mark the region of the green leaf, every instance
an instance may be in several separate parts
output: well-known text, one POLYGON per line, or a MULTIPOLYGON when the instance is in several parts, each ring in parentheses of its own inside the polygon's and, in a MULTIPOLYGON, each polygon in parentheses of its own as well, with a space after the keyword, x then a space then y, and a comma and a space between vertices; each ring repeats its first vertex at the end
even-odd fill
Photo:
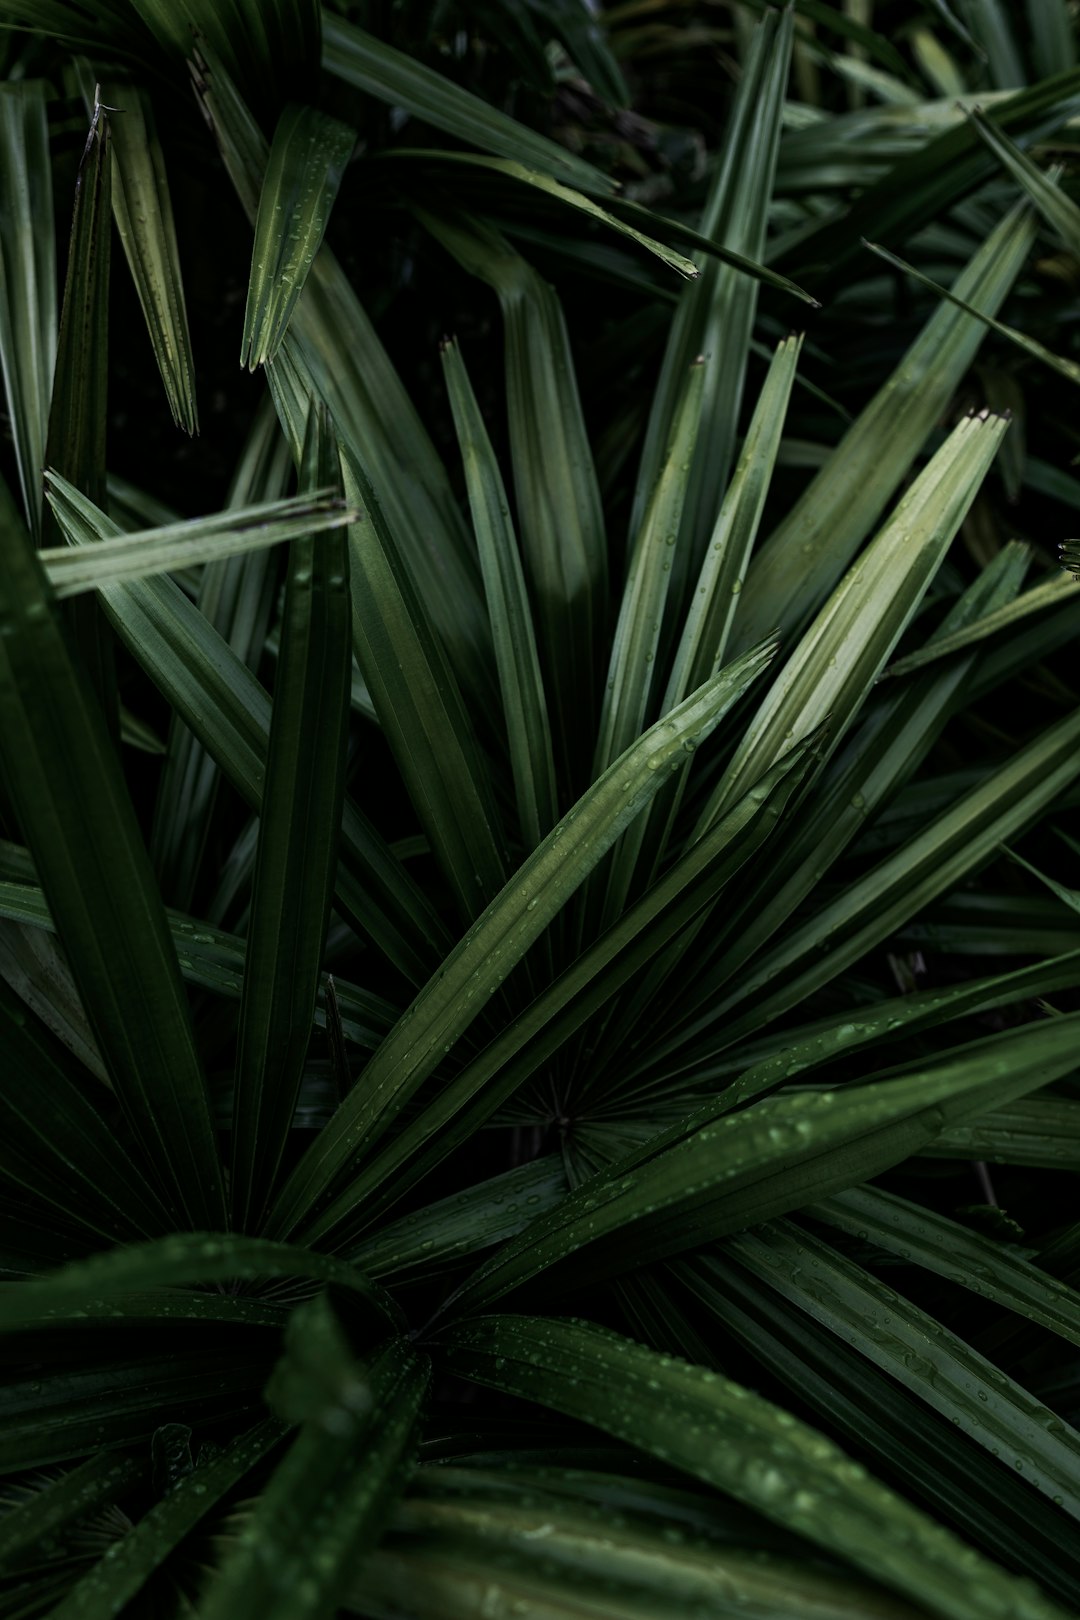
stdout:
MULTIPOLYGON (((246 941, 197 919, 167 908, 166 915, 178 955, 181 972, 186 981, 230 998, 240 998, 246 963, 246 941)), ((396 1019, 396 1010, 390 1002, 339 978, 334 982, 346 1038, 370 1049, 378 1044, 396 1019)), ((51 929, 55 926, 41 889, 29 884, 0 882, 0 915, 39 929, 51 929)), ((329 991, 328 976, 324 975, 314 1016, 316 1025, 326 1025, 326 1002, 329 991)))
MULTIPOLYGON (((190 435, 198 431, 195 372, 171 198, 164 158, 149 94, 129 77, 110 75, 100 88, 101 99, 117 116, 109 123, 112 166, 112 208, 174 421, 190 435)), ((80 78, 92 112, 96 92, 89 64, 83 64, 80 78)))
MULTIPOLYGON (((182 910, 192 908, 223 776, 216 762, 177 714, 169 729, 168 751, 154 809, 150 848, 164 895, 182 910)), ((267 636, 277 587, 277 559, 270 549, 261 550, 204 564, 190 594, 200 613, 247 667, 257 674, 267 636)), ((293 458, 278 425, 272 401, 264 396, 252 423, 231 480, 226 506, 231 509, 285 496, 294 474, 293 458)))
POLYGON ((1033 63, 1037 77, 1044 78, 1075 65, 1077 53, 1076 42, 1072 19, 1065 0, 1027 0, 1026 13, 1030 32, 1033 63))
POLYGON ((228 1234, 178 1233, 152 1242, 110 1249, 45 1276, 6 1286, 0 1293, 0 1329, 6 1330, 63 1317, 97 1299, 151 1289, 178 1288, 186 1285, 286 1277, 313 1279, 345 1288, 361 1302, 380 1331, 400 1325, 399 1314, 387 1295, 347 1262, 293 1245, 228 1234))
MULTIPOLYGON (((332 542, 298 538, 292 543, 283 611, 280 654, 270 728, 240 1016, 234 1097, 232 1179, 234 1216, 242 1230, 258 1223, 285 1150, 310 1039, 334 884, 344 791, 351 650, 347 538, 339 533, 332 542)), ((304 492, 325 482, 337 460, 328 422, 313 410, 300 482, 304 492)))
POLYGON ((541 14, 564 46, 575 66, 597 95, 612 108, 626 108, 629 103, 629 93, 617 58, 605 36, 605 30, 586 0, 539 0, 541 14))
POLYGON ((934 1318, 816 1237, 784 1221, 727 1240, 726 1248, 759 1280, 895 1377, 991 1454, 1008 1456, 1031 1488, 1040 1491, 1073 1518, 1080 1516, 1076 1463, 1080 1434, 934 1318))
POLYGON ((352 526, 349 537, 354 651, 383 729, 424 830, 454 892, 463 921, 469 923, 504 885, 506 875, 498 813, 469 713, 412 582, 393 531, 361 466, 343 445, 341 465, 348 499, 361 511, 362 521, 352 526))
POLYGON ((165 1495, 74 1586, 52 1613, 60 1620, 111 1620, 142 1588, 167 1557, 177 1549, 189 1533, 276 1446, 285 1431, 283 1424, 268 1418, 233 1442, 223 1454, 179 1479, 165 1495))
POLYGON ((469 1137, 595 1013, 706 905, 773 832, 805 775, 810 750, 793 750, 714 828, 681 856, 661 878, 506 1028, 377 1153, 315 1223, 320 1236, 341 1223, 366 1225, 469 1137))
POLYGON ((277 124, 260 195, 244 323, 241 363, 253 371, 276 355, 322 240, 344 171, 356 142, 356 130, 314 108, 291 103, 283 110, 277 124))
MULTIPOLYGON (((881 812, 925 757, 953 709, 956 698, 970 680, 975 659, 968 656, 893 689, 871 705, 865 722, 848 736, 836 758, 816 784, 815 794, 798 826, 792 828, 768 874, 763 874, 722 931, 731 940, 739 939, 739 963, 743 963, 782 926, 852 840, 863 834, 872 817, 881 827, 881 812)), ((1027 548, 1006 546, 955 603, 930 637, 931 645, 977 622, 1011 600, 1022 582, 1027 548)), ((734 962, 721 941, 716 972, 703 971, 692 993, 695 1008, 711 1003, 734 962)), ((915 823, 916 831, 945 807, 934 804, 921 808, 915 823)))
MULTIPOLYGON (((936 311, 885 384, 851 426, 826 463, 757 552, 740 599, 731 645, 744 647, 775 628, 785 633, 805 621, 843 574, 921 450, 978 351, 986 330, 982 322, 957 309, 942 307, 936 311)), ((1023 266, 1035 235, 1030 206, 1022 205, 1010 213, 990 235, 954 283, 956 295, 991 316, 997 311, 1023 266)))
POLYGON ((1063 244, 1075 252, 1080 250, 1080 207, 1056 184, 1056 174, 1048 174, 1039 168, 1026 153, 1012 142, 1004 131, 978 108, 967 109, 967 115, 973 127, 1003 167, 1019 184, 1047 223, 1058 235, 1063 244))
POLYGON ((1020 1315, 1075 1344, 1080 1344, 1080 1294, 999 1243, 935 1212, 874 1187, 856 1187, 806 1211, 808 1217, 868 1242, 910 1264, 921 1266, 1020 1315))
POLYGON ((70 1524, 87 1516, 143 1482, 148 1471, 146 1462, 131 1454, 100 1451, 0 1516, 0 1568, 17 1564, 21 1555, 50 1538, 70 1524))
POLYGON ((59 1040, 68 1053, 72 1054, 87 1073, 108 1087, 107 1072, 84 1012, 75 983, 58 942, 36 926, 24 927, 6 920, 0 927, 0 973, 21 999, 59 1040))
POLYGON ((1080 383, 1080 365, 1054 354, 1044 346, 1021 331, 980 312, 965 300, 961 299, 892 253, 872 242, 865 242, 866 247, 876 255, 929 288, 941 297, 979 319, 988 327, 1043 364, 1074 383, 1080 383))
POLYGON ((498 1175, 401 1217, 398 1221, 385 1226, 350 1250, 351 1261, 372 1278, 387 1275, 412 1281, 451 1262, 463 1260, 477 1250, 509 1238, 558 1203, 566 1193, 566 1178, 560 1156, 550 1155, 498 1175))
POLYGON ((203 42, 220 57, 254 104, 275 116, 286 97, 305 97, 316 89, 321 52, 321 7, 317 0, 130 0, 131 6, 162 47, 183 59, 191 56, 197 44, 203 42))
POLYGON ((41 537, 42 480, 57 341, 56 316, 56 276, 52 186, 45 87, 42 81, 5 82, 0 89, 0 357, 26 518, 36 541, 41 537))
POLYGON ((650 730, 611 767, 525 861, 410 1006, 365 1071, 364 1077, 293 1173, 271 1215, 267 1230, 284 1234, 311 1217, 339 1177, 388 1130, 399 1113, 481 1011, 493 994, 619 835, 659 789, 667 774, 681 763, 687 743, 699 744, 708 736, 729 699, 732 683, 761 671, 773 651, 769 647, 747 658, 741 668, 729 667, 650 730))
POLYGON ((1076 747, 1080 732, 1080 716, 1069 715, 1041 735, 888 858, 815 909, 804 922, 791 928, 782 941, 745 967, 745 951, 733 942, 727 954, 727 974, 737 975, 726 994, 712 997, 709 1019, 725 1018, 728 1038, 736 1041, 808 995, 813 987, 827 982, 937 897, 958 886, 966 874, 977 871, 1016 832, 1025 827, 1073 781, 1080 767, 1076 747), (750 1008, 730 1018, 735 1005, 745 1009, 750 1008))
POLYGON ((730 1109, 828 1061, 898 1037, 899 1030, 909 1037, 960 1017, 982 1013, 1071 987, 1080 981, 1080 951, 1073 951, 1025 968, 948 987, 915 992, 827 1016, 812 1024, 775 1033, 767 1043, 774 1049, 745 1068, 756 1047, 730 1053, 721 1061, 725 1070, 739 1075, 724 1092, 725 1103, 730 1109))
POLYGON ((382 1620, 413 1611, 431 1620, 481 1620, 493 1587, 512 1612, 552 1620, 588 1615, 591 1620, 668 1620, 674 1614, 693 1614, 696 1620, 730 1620, 738 1614, 802 1620, 811 1613, 834 1620, 924 1620, 925 1613, 836 1568, 811 1568, 783 1541, 781 1533, 746 1511, 709 1497, 590 1470, 516 1468, 509 1454, 494 1468, 440 1466, 419 1469, 379 1548, 365 1559, 353 1583, 351 1608, 382 1620))
MULTIPOLYGON (((672 423, 671 438, 641 523, 630 550, 617 624, 614 631, 593 770, 597 777, 640 735, 644 727, 655 673, 654 669, 688 484, 687 468, 692 462, 702 414, 702 399, 709 366, 700 356, 685 373, 683 390, 672 423)), ((702 672, 701 681, 711 678, 717 665, 714 658, 702 672)))
POLYGON ((737 466, 718 513, 685 620, 662 705, 664 710, 674 705, 724 659, 728 639, 771 480, 802 345, 802 337, 788 337, 776 348, 739 456, 737 466))
POLYGON ((973 1121, 951 1127, 924 1150, 927 1156, 958 1159, 979 1159, 994 1163, 1025 1165, 1053 1170, 1074 1171, 1080 1167, 1080 1109, 1074 1099, 1054 1096, 1019 1100, 1006 1107, 991 1110, 973 1121))
MULTIPOLYGON (((415 587, 447 650, 459 682, 483 716, 491 701, 490 639, 474 546, 441 462, 424 425, 343 270, 324 244, 315 260, 277 360, 266 367, 276 405, 297 460, 301 452, 310 398, 322 399, 357 462, 363 466, 408 563, 415 587), (409 478, 401 477, 401 445, 409 445, 409 478)), ((242 205, 254 224, 268 156, 265 139, 222 67, 199 56, 194 82, 242 205)))
POLYGON ((1025 82, 1025 73, 1009 23, 1008 14, 999 0, 960 0, 960 5, 975 43, 987 64, 992 82, 996 88, 1005 89, 1021 88, 1025 82))
POLYGON ((480 1267, 450 1299, 455 1316, 480 1309, 545 1272, 542 1289, 555 1292, 676 1253, 816 1201, 825 1189, 838 1190, 877 1175, 933 1140, 944 1126, 1022 1095, 1068 1071, 1070 1042, 1075 1040, 1074 1016, 1024 1028, 941 1055, 912 1074, 833 1092, 787 1094, 755 1103, 741 1113, 727 1114, 723 1097, 577 1188, 553 1214, 539 1220, 480 1267))
POLYGON ((363 93, 395 107, 403 108, 412 116, 463 141, 525 167, 560 178, 567 184, 605 196, 615 190, 615 183, 595 167, 445 79, 419 61, 367 33, 335 13, 325 13, 323 28, 323 63, 327 71, 363 93))
MULTIPOLYGON (((683 554, 676 583, 679 593, 700 568, 728 480, 757 302, 758 284, 731 266, 709 257, 703 261, 701 278, 683 291, 668 339, 661 373, 652 401, 631 516, 631 534, 638 532, 672 434, 686 369, 700 354, 708 363, 696 454, 692 458, 682 518, 683 554)), ((702 234, 751 259, 762 260, 780 137, 782 112, 794 34, 794 18, 791 10, 768 12, 755 31, 740 77, 722 149, 700 224, 702 234)))
MULTIPOLYGON (((173 573, 185 567, 341 528, 356 520, 357 513, 325 487, 285 499, 226 511, 164 527, 103 538, 91 547, 79 545, 44 549, 39 555, 56 596, 61 598, 160 573, 173 573)), ((52 471, 47 476, 47 496, 62 525, 78 499, 78 488, 52 471)), ((334 549, 328 539, 318 551, 334 549)))
MULTIPOLYGON (((1077 1600, 1076 1553, 1080 1544, 1071 1525, 1052 1504, 1028 1489, 1009 1461, 992 1462, 950 1423, 809 1317, 794 1313, 786 1303, 727 1255, 726 1249, 670 1264, 669 1271, 710 1316, 710 1339, 734 1343, 808 1411, 925 1507, 993 1558, 1037 1581, 1072 1613, 1077 1600)), ((661 1301, 667 1321, 678 1307, 666 1294, 661 1301)))
MULTIPOLYGON (((918 229, 964 197, 996 172, 996 160, 988 151, 976 130, 966 122, 935 136, 888 169, 877 182, 866 187, 848 210, 816 232, 804 251, 813 264, 799 263, 798 275, 811 285, 835 276, 857 250, 861 239, 886 237, 899 241, 911 240, 918 229)), ((996 102, 988 116, 994 125, 1029 144, 1057 130, 1075 114, 1080 103, 1080 70, 1073 67, 996 102)))
POLYGON ((220 1166, 207 1093, 175 952, 134 811, 103 720, 72 663, 43 570, 24 536, 7 528, 0 572, 0 741, 7 782, 96 1039, 125 1112, 169 1205, 197 1224, 224 1224, 224 1208, 220 1166))
MULTIPOLYGON (((49 419, 45 461, 100 505, 105 500, 111 199, 110 125, 103 109, 95 103, 90 130, 78 172, 49 419)), ((114 651, 96 602, 89 600, 69 610, 68 618, 80 655, 115 740, 119 734, 114 651)), ((55 525, 49 520, 42 526, 45 537, 50 539, 55 525)))
POLYGON ((1061 1620, 1064 1614, 1025 1582, 991 1564, 875 1479, 817 1431, 747 1389, 705 1369, 658 1354, 586 1322, 506 1315, 482 1318, 456 1326, 445 1335, 443 1353, 449 1368, 460 1376, 545 1405, 592 1424, 731 1495, 916 1602, 930 1614, 952 1620, 1061 1620))
POLYGON ((934 637, 923 647, 896 660, 885 672, 888 676, 897 677, 972 647, 1003 629, 1011 628, 1017 621, 1056 606, 1063 600, 1069 600, 1069 593, 1076 583, 1063 573, 1050 578, 1008 603, 987 613, 970 624, 946 635, 934 637))
POLYGON ((5 1394, 5 1424, 0 1440, 0 1472, 9 1473, 91 1454, 99 1450, 105 1433, 112 1447, 147 1443, 162 1422, 221 1423, 251 1421, 268 1368, 265 1348, 251 1349, 259 1336, 247 1335, 242 1350, 218 1343, 214 1348, 195 1351, 174 1345, 169 1354, 143 1357, 111 1354, 106 1360, 85 1351, 74 1368, 65 1366, 44 1376, 39 1366, 28 1376, 9 1381, 5 1394))
POLYGON ((429 1378, 429 1365, 401 1340, 393 1340, 369 1367, 351 1365, 333 1340, 322 1350, 319 1317, 329 1309, 318 1300, 296 1312, 290 1325, 287 1357, 290 1407, 298 1402, 305 1415, 303 1427, 259 1498, 233 1552, 205 1592, 199 1611, 204 1620, 295 1620, 333 1614, 362 1554, 378 1539, 410 1472, 419 1414, 429 1378))
POLYGON ((802 737, 829 719, 831 747, 835 746, 868 695, 869 688, 913 616, 974 499, 1004 434, 1006 424, 985 414, 962 421, 902 499, 891 519, 852 565, 797 646, 748 727, 726 772, 711 796, 701 824, 727 804, 768 767, 793 738, 802 737))
POLYGON ((558 820, 557 793, 547 706, 527 591, 504 485, 487 431, 457 344, 449 339, 440 349, 464 470, 488 605, 522 840, 527 851, 534 848, 558 820))
POLYGON ((556 294, 493 227, 467 216, 416 208, 418 218, 467 271, 485 281, 497 293, 504 321, 507 403, 518 518, 536 617, 536 627, 561 775, 578 793, 591 777, 589 763, 595 738, 594 693, 606 625, 608 564, 603 511, 562 309, 556 294))
MULTIPOLYGON (((663 264, 687 279, 695 280, 701 272, 692 260, 599 205, 587 196, 546 173, 509 159, 470 153, 396 147, 384 156, 394 163, 402 162, 437 171, 441 164, 453 169, 473 167, 529 186, 586 215, 643 247, 663 264)), ((655 222, 658 230, 662 230, 670 223, 657 217, 655 222)), ((641 217, 648 218, 648 210, 641 210, 641 217)))
POLYGON ((0 1041, 12 1080, 0 1103, 0 1115, 4 1120, 2 1156, 5 1171, 16 1184, 53 1204, 75 1222, 90 1229, 101 1241, 159 1234, 169 1228, 169 1211, 92 1102, 84 1087, 74 1080, 64 1049, 32 1015, 4 979, 0 979, 0 1041))
MULTIPOLYGON (((143 580, 103 588, 100 594, 108 616, 125 643, 253 810, 261 806, 270 718, 270 701, 260 683, 177 586, 165 579, 143 580)), ((350 801, 345 801, 337 889, 339 901, 406 976, 420 983, 428 974, 447 935, 437 913, 391 854, 384 841, 350 801)), ((117 535, 116 526, 84 498, 54 485, 55 509, 70 544, 88 544, 117 535)))

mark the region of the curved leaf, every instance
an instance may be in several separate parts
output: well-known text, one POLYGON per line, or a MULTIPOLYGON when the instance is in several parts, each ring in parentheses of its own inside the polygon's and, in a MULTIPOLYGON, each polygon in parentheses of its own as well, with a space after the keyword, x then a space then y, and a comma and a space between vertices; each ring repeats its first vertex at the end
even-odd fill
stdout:
POLYGON ((450 1368, 460 1376, 540 1403, 593 1424, 730 1494, 901 1593, 941 1620, 1063 1620, 1063 1612, 1024 1582, 990 1563, 884 1486, 819 1433, 747 1389, 705 1369, 656 1354, 613 1333, 584 1322, 505 1315, 466 1322, 448 1331, 443 1352, 450 1368))

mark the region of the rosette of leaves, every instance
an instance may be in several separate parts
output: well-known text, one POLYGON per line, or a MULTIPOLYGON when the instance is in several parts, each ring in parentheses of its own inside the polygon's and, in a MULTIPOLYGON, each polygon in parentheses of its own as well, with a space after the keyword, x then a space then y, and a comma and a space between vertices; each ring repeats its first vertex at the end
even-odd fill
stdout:
POLYGON ((0 511, 0 1027, 7 1388, 0 1549, 5 1614, 410 1617, 735 1615, 1051 1620, 1078 1607, 1077 1234, 1064 1179, 1078 1164, 1076 891, 1028 857, 1075 803, 1080 712, 1061 660, 1080 624, 1074 579, 1050 567, 1033 519, 1073 501, 1059 426, 1037 459, 1031 424, 1075 383, 1070 318, 1036 319, 1031 291, 1080 241, 1055 158, 1080 90, 1067 8, 1047 5, 1030 39, 995 5, 886 38, 855 8, 733 9, 716 36, 741 62, 719 151, 654 215, 469 79, 480 43, 536 97, 587 83, 599 107, 663 92, 648 30, 571 5, 467 7, 458 74, 318 5, 5 4, 9 80, 0 91, 0 347, 13 440, 0 511), (180 263, 211 249, 176 230, 154 96, 192 81, 220 197, 253 249, 236 353, 265 380, 224 509, 186 521, 109 466, 110 211, 115 218, 173 415, 193 427, 195 377, 180 263), (439 278, 487 334, 475 365, 453 338, 405 385, 340 258, 353 168, 423 261, 433 326, 439 278), (88 112, 62 296, 56 290, 51 141, 80 98, 88 112), (825 307, 810 339, 785 334, 809 290, 825 307), (978 119, 941 100, 970 89, 986 106, 978 119), (893 281, 859 244, 886 237, 893 281))

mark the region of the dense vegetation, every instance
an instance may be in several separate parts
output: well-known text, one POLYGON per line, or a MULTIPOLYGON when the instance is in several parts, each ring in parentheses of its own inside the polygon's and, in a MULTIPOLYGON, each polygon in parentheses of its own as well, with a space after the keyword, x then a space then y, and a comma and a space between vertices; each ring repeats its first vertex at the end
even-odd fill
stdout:
POLYGON ((602 11, 577 0, 0 0, 0 1040, 4 1397, 0 1444, 0 1608, 5 1616, 413 1620, 901 1620, 1056 1620, 1080 1610, 1079 842, 1080 712, 1075 528, 1080 364, 1080 50, 1069 0, 625 0, 602 11))

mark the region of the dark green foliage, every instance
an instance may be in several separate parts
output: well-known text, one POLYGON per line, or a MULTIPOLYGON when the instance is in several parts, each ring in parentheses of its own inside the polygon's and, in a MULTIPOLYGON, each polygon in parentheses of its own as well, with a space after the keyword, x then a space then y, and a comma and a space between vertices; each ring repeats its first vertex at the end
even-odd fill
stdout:
POLYGON ((1062 0, 825 0, 350 4, 313 0, 0 0, 0 1192, 0 1324, 8 1365, 0 1457, 0 1608, 4 1615, 197 1620, 671 1620, 1060 1620, 1080 1607, 1079 1165, 1080 797, 1077 552, 1080 221, 1073 170, 1080 87, 1073 8, 1062 0))

